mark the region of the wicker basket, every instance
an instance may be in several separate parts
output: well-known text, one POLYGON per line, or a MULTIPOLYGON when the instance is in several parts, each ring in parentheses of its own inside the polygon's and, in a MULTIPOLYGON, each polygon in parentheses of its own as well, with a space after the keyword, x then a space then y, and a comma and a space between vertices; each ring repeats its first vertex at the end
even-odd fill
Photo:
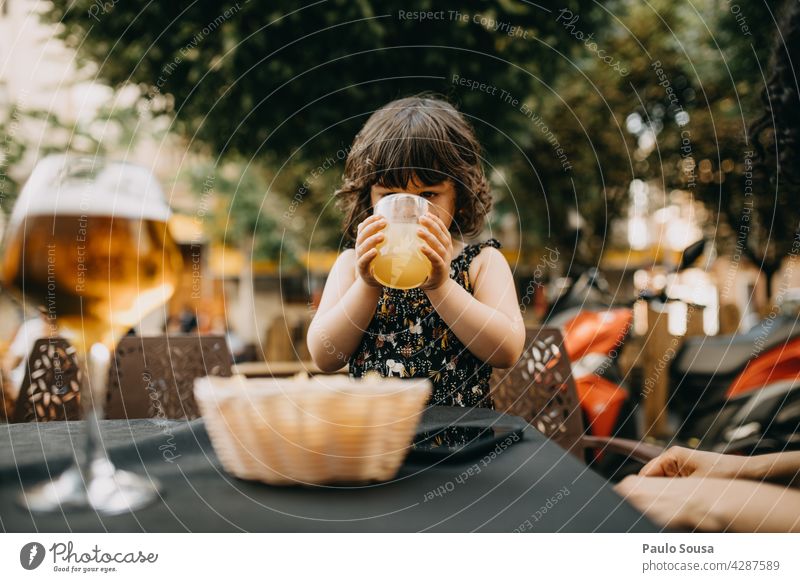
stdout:
POLYGON ((423 408, 432 389, 429 379, 354 378, 320 375, 309 378, 259 379, 206 377, 195 380, 195 395, 214 448, 226 470, 240 478, 258 480, 273 484, 318 484, 338 482, 385 481, 395 476, 406 455, 423 408))

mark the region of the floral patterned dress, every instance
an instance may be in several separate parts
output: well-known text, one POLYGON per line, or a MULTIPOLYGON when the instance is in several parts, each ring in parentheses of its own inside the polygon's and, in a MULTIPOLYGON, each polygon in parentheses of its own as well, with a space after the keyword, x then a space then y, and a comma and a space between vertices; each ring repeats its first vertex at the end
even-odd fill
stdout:
MULTIPOLYGON (((434 386, 430 404, 434 405, 492 407, 488 382, 493 369, 473 355, 455 335, 434 309, 424 292, 420 289, 398 290, 384 287, 377 304, 376 312, 359 345, 349 360, 349 369, 351 377, 361 377, 372 369, 385 377, 428 377, 434 386)), ((451 261, 450 277, 470 293, 474 292, 467 272, 472 261, 485 246, 500 248, 500 243, 493 238, 481 243, 468 245, 451 261)))

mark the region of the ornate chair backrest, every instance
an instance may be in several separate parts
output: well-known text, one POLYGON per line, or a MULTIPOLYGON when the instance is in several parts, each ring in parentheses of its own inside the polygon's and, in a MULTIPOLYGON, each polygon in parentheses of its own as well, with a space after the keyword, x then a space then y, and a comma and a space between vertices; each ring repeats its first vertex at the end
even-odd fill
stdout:
POLYGON ((521 416, 542 433, 579 458, 583 458, 583 449, 580 443, 585 428, 571 371, 571 365, 563 345, 563 338, 559 329, 547 327, 526 328, 526 347, 519 361, 510 369, 495 369, 491 378, 492 392, 495 409, 500 412, 521 416))
MULTIPOLYGON (((197 418, 199 413, 193 394, 194 378, 207 375, 231 376, 232 359, 223 336, 162 336, 157 337, 125 337, 119 342, 110 371, 105 418, 197 418)), ((16 402, 12 422, 20 422, 81 419, 82 415, 79 390, 79 372, 74 350, 63 337, 37 340, 29 359, 27 373, 16 402)))
POLYGON ((40 339, 36 341, 28 358, 27 369, 15 405, 11 422, 22 422, 78 419, 82 417, 79 395, 79 371, 74 348, 62 337, 40 339))
POLYGON ((192 419, 201 416, 193 395, 193 386, 195 378, 208 375, 231 376, 232 358, 223 336, 192 336, 124 337, 116 349, 116 357, 109 374, 109 386, 106 419, 141 418, 192 419))

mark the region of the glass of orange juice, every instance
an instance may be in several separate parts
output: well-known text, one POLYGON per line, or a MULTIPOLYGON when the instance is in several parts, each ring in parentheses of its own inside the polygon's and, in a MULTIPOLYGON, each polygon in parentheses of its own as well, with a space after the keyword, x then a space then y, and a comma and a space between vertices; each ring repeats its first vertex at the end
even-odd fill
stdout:
POLYGON ((419 227, 418 219, 429 210, 429 202, 420 196, 403 193, 386 196, 380 199, 375 207, 374 213, 383 216, 387 219, 387 225, 384 231, 384 240, 377 246, 378 254, 371 264, 373 277, 384 286, 397 289, 410 289, 418 287, 428 278, 431 272, 431 263, 420 250, 423 242, 416 232, 419 227))

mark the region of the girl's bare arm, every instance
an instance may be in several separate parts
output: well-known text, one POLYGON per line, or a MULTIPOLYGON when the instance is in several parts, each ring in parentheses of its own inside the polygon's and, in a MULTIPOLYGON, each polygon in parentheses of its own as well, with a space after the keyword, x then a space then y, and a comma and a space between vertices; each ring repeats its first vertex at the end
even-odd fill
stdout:
POLYGON ((343 252, 337 260, 327 280, 319 308, 310 326, 307 342, 312 359, 324 371, 334 371, 342 368, 358 345, 374 314, 382 287, 373 277, 369 267, 377 252, 377 246, 384 238, 385 218, 372 214, 358 225, 355 249, 343 252))
POLYGON ((438 288, 425 290, 434 308, 462 343, 479 359, 494 367, 509 368, 518 360, 524 348, 525 332, 512 275, 505 257, 495 248, 487 247, 473 260, 469 274, 474 290, 473 296, 452 279, 448 279, 438 288))
POLYGON ((350 249, 343 252, 338 258, 332 269, 325 286, 319 307, 310 325, 307 338, 308 349, 315 364, 325 372, 335 371, 343 367, 358 345, 374 314, 381 289, 367 284, 355 274, 356 252, 350 249))

